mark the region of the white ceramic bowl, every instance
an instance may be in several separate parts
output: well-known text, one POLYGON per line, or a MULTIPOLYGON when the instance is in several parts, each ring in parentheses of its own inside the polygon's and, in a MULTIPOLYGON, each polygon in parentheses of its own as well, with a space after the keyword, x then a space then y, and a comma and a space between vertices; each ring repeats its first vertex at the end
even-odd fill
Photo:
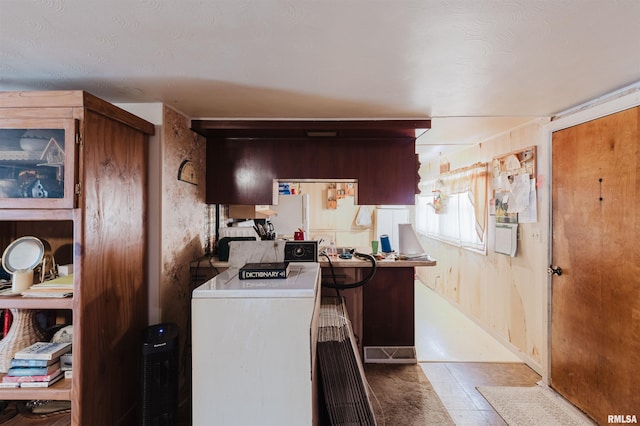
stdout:
POLYGON ((20 140, 20 147, 25 151, 43 151, 47 145, 49 141, 49 139, 40 138, 36 137, 22 137, 20 140))

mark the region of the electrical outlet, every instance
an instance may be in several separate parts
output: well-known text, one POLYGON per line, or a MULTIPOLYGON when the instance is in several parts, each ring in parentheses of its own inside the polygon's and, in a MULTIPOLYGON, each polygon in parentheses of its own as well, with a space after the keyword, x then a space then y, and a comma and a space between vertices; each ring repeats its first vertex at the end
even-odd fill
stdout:
POLYGON ((533 228, 531 232, 531 237, 533 241, 537 242, 541 242, 541 233, 540 229, 536 227, 537 228, 533 228))

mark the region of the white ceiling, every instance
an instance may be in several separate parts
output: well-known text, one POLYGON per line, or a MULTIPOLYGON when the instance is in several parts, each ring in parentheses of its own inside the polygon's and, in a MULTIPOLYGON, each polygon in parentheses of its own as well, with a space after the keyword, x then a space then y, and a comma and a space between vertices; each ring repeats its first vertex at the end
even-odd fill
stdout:
POLYGON ((420 151, 429 145, 474 143, 535 117, 549 116, 640 81, 640 0, 225 0, 221 1, 159 0, 0 0, 0 90, 41 90, 82 89, 113 102, 163 102, 194 118, 432 118, 432 129, 419 139, 420 151))

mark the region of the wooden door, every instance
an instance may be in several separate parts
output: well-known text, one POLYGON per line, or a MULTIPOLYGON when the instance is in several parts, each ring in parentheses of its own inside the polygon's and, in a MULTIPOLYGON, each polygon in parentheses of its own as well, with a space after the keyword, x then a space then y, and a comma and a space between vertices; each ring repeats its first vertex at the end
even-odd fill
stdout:
POLYGON ((586 123, 555 132, 552 139, 552 265, 562 267, 562 274, 552 276, 551 348, 551 386, 602 425, 608 423, 608 415, 640 415, 639 373, 640 369, 640 171, 640 136, 639 132, 640 106, 586 123))

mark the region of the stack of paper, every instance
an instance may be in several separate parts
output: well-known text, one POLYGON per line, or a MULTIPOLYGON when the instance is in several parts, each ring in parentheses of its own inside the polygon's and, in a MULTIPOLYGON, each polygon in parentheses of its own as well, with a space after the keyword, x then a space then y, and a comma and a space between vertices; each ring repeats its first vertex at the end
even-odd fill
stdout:
POLYGON ((22 292, 22 296, 29 297, 57 297, 55 298, 69 297, 73 295, 73 274, 64 276, 38 284, 33 285, 28 289, 22 292))

